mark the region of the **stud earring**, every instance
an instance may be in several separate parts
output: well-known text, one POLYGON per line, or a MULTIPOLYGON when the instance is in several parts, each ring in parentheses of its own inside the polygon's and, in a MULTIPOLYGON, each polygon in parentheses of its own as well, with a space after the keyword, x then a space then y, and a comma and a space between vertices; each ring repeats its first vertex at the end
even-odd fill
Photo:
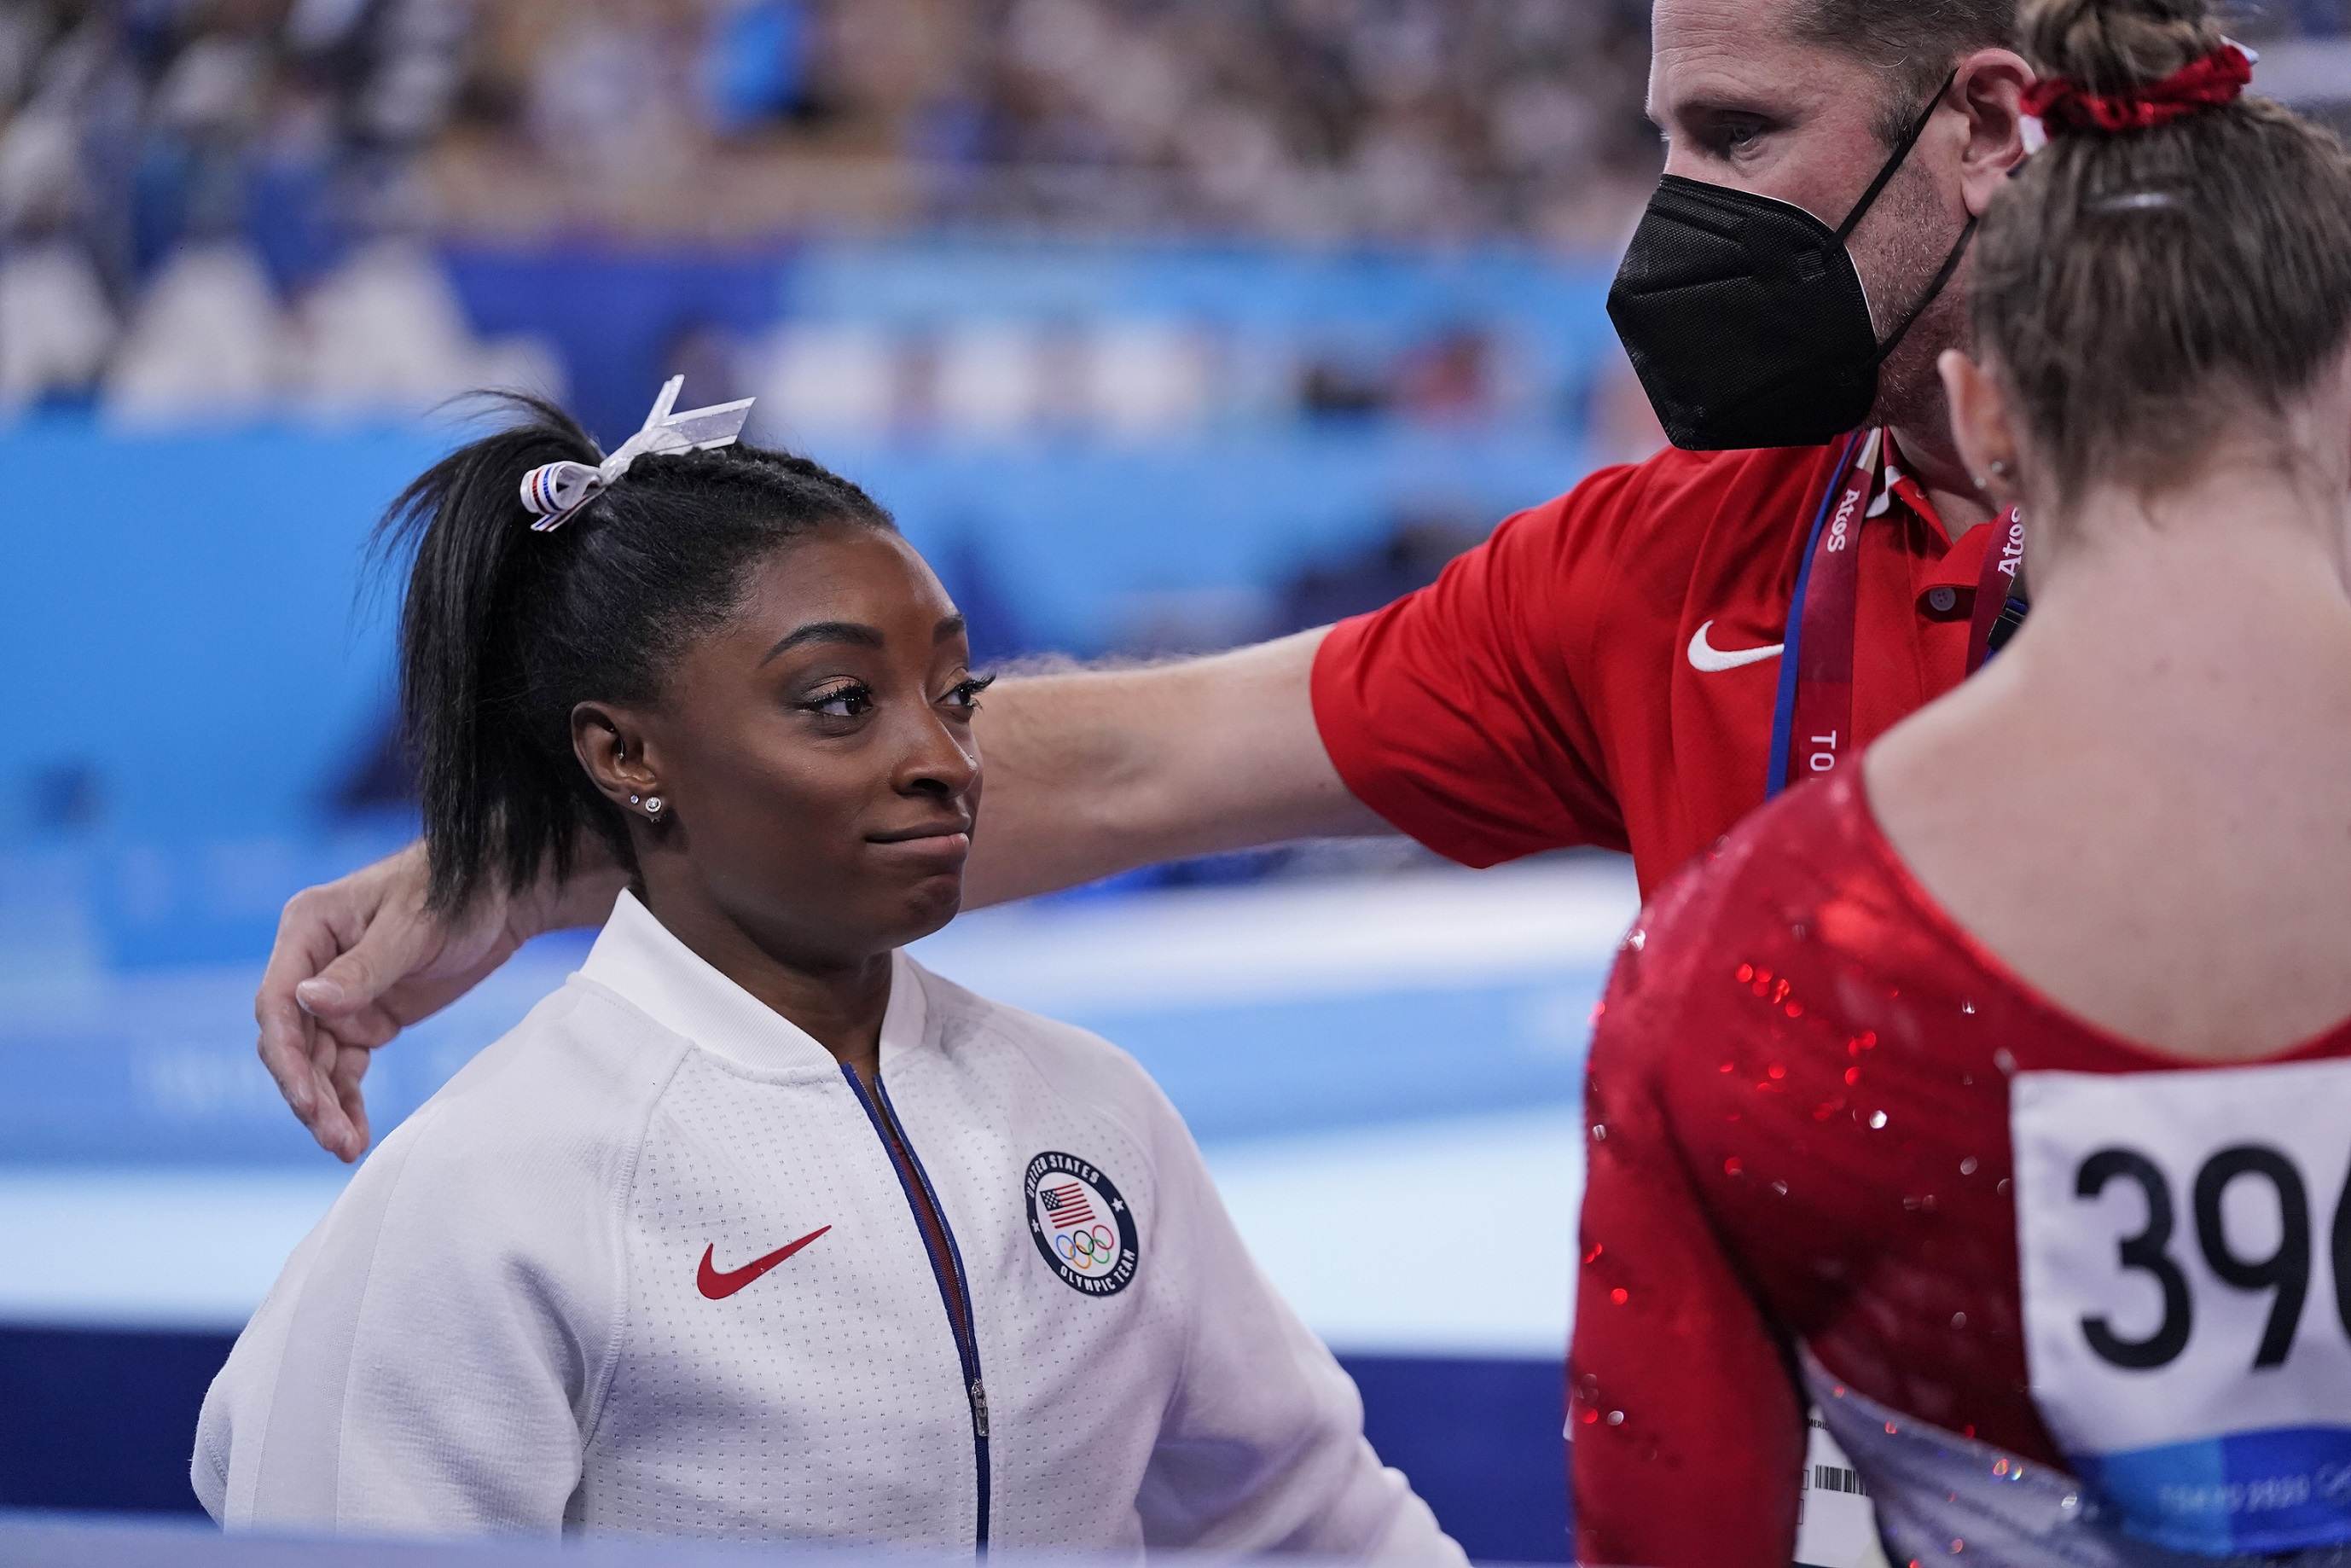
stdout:
MULTIPOLYGON (((632 794, 629 797, 631 805, 642 804, 642 797, 632 794)), ((1981 487, 1980 481, 1978 488, 1981 487)))
POLYGON ((647 798, 645 808, 650 816, 658 817, 664 808, 664 802, 660 796, 647 798))
POLYGON ((2011 476, 2013 470, 2012 465, 2008 460, 1994 460, 1990 465, 1993 476, 2003 482, 2011 476))

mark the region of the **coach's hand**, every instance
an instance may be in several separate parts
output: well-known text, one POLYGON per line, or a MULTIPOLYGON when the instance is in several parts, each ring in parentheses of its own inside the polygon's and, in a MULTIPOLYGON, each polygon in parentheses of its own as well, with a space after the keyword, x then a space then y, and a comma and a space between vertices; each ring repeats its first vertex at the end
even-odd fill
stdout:
POLYGON ((618 889, 618 878, 583 873, 560 899, 553 888, 541 896, 488 898, 455 924, 426 914, 424 846, 417 843, 333 883, 304 890, 288 903, 256 1000, 259 1055, 296 1114, 323 1147, 348 1162, 358 1159, 371 1141, 360 1083, 372 1051, 472 988, 531 936, 559 925, 600 918, 590 907, 599 896, 606 914, 618 889))

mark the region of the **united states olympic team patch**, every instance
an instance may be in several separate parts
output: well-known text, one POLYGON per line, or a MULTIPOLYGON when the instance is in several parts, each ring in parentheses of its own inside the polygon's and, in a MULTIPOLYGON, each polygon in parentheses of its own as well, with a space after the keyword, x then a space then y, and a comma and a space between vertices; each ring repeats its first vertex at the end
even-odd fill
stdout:
POLYGON ((1087 1295, 1106 1296, 1123 1291, 1134 1279, 1139 1260, 1138 1236, 1134 1216, 1114 1184, 1096 1167, 1066 1153, 1050 1152, 1038 1155, 1027 1167, 1024 1186, 1033 1239, 1048 1263, 1071 1288, 1087 1295))

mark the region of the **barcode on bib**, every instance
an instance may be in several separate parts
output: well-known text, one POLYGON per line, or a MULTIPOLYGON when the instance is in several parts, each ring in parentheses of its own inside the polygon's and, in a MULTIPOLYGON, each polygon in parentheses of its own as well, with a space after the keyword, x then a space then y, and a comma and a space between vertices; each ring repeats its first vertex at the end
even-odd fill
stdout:
POLYGON ((1866 1485, 1855 1469, 1827 1465, 1813 1465, 1805 1476, 1803 1490, 1842 1493, 1865 1497, 1870 1495, 1866 1485))

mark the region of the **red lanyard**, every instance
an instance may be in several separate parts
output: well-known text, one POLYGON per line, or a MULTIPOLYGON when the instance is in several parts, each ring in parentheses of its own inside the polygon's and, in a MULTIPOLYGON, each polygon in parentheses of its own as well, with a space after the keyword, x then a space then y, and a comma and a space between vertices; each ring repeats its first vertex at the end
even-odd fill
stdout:
MULTIPOLYGON (((1805 779, 1830 774, 1860 747, 1854 732, 1853 702, 1859 591, 1858 536, 1881 490, 1886 433, 1880 429, 1847 441, 1815 517, 1790 615, 1768 788, 1771 795, 1805 779)), ((1992 635, 2013 593, 2024 550, 2024 525, 2014 509, 1991 525, 2001 533, 1985 553, 1971 620, 1968 671, 1970 674, 1989 658, 1992 635)))
POLYGON ((1984 555, 1971 622, 1968 673, 1972 674, 1988 660, 1991 652, 1991 637, 2004 610, 2017 596, 2018 579, 2025 556, 2025 527, 2020 509, 2012 508, 1991 524, 1998 535, 1984 555))

